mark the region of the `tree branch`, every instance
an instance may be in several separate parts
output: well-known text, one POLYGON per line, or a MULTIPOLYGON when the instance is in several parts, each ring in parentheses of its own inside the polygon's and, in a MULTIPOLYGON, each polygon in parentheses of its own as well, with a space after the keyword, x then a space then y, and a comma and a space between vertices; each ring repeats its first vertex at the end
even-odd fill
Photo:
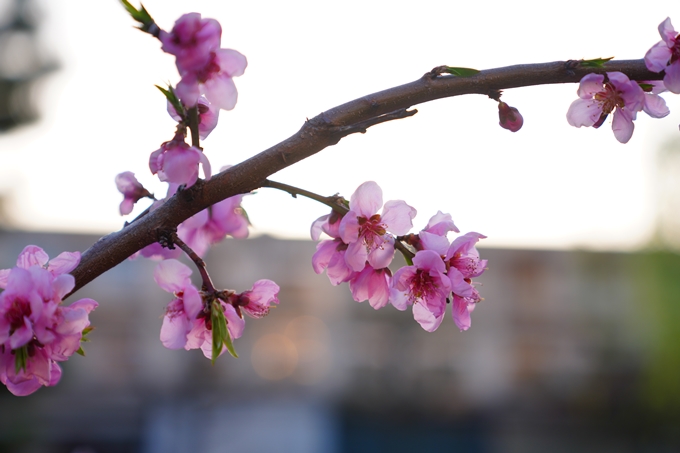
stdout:
POLYGON ((623 72, 632 80, 660 80, 664 74, 649 72, 643 60, 623 60, 606 62, 603 68, 582 67, 579 61, 561 61, 539 64, 521 65, 485 70, 471 77, 460 77, 439 74, 436 68, 416 81, 365 96, 333 108, 305 122, 299 131, 284 141, 216 175, 209 181, 199 181, 189 189, 179 192, 160 207, 119 231, 104 237, 83 253, 80 264, 72 273, 76 280, 74 292, 142 248, 157 241, 157 231, 175 226, 205 208, 231 196, 248 192, 263 186, 267 177, 328 147, 336 144, 344 137, 353 133, 366 131, 370 126, 394 119, 408 117, 417 112, 406 110, 415 105, 443 98, 468 94, 488 95, 504 89, 547 84, 576 83, 588 73, 623 72))

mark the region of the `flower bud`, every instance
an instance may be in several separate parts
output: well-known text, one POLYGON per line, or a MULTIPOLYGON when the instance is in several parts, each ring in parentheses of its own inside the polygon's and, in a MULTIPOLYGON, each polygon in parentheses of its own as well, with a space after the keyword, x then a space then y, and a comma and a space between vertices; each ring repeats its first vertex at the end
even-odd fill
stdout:
POLYGON ((516 132, 522 127, 523 123, 523 118, 517 109, 513 107, 508 106, 505 102, 499 102, 498 106, 499 110, 499 115, 500 121, 499 123, 502 128, 510 130, 512 132, 516 132))

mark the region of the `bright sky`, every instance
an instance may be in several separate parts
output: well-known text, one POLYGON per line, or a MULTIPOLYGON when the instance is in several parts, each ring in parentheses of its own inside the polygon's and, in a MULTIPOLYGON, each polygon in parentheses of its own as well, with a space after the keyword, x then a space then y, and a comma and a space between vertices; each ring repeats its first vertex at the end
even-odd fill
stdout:
MULTIPOLYGON (((564 117, 576 94, 577 85, 521 88, 505 91, 504 100, 521 111, 526 123, 516 134, 499 128, 496 103, 482 96, 450 98, 419 106, 415 117, 374 127, 271 177, 327 196, 339 192, 347 197, 365 180, 375 180, 383 188, 385 200, 403 199, 418 210, 415 226, 419 230, 437 210, 451 213, 461 230, 487 234, 486 246, 617 249, 637 248, 650 237, 655 217, 654 178, 656 149, 669 141, 680 142, 680 97, 665 94, 672 115, 656 121, 640 113, 632 140, 626 145, 618 144, 611 131, 611 120, 598 130, 572 128, 564 117)), ((345 0, 341 3, 297 0, 260 2, 199 0, 146 0, 144 4, 162 28, 169 29, 180 14, 196 11, 222 22, 222 46, 242 51, 250 62, 245 74, 236 80, 240 101, 233 111, 222 113, 219 126, 203 144, 214 168, 239 162, 294 134, 306 119, 351 99, 417 79, 433 67, 444 64, 482 69, 515 64, 598 57, 639 58, 660 39, 656 26, 669 15, 680 29, 680 9, 676 0, 654 2, 655 7, 593 7, 591 1, 572 1, 545 9, 546 2, 458 2, 434 0, 418 6, 413 2, 345 0)), ((115 189, 114 176, 125 170, 133 171, 146 186, 162 194, 162 187, 148 171, 148 155, 173 135, 174 123, 165 112, 165 101, 152 85, 179 81, 172 57, 161 52, 159 42, 138 31, 117 1, 41 0, 44 18, 41 39, 62 67, 42 84, 39 98, 42 121, 0 137, 0 193, 6 194, 15 223, 26 229, 108 233, 123 226, 117 209, 122 197, 115 189)), ((329 210, 325 207, 265 188, 244 202, 257 233, 306 239, 312 221, 329 210)))

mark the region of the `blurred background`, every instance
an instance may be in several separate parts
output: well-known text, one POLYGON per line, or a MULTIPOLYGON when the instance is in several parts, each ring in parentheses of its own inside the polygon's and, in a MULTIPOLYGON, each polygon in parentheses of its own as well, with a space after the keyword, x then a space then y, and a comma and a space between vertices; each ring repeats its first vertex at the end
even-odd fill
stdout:
MULTIPOLYGON (((570 128, 565 119, 567 107, 577 97, 575 84, 508 90, 502 98, 522 112, 526 125, 515 135, 497 126, 497 104, 481 96, 447 99, 421 106, 416 117, 375 127, 275 175, 274 179, 328 195, 338 192, 348 196, 366 179, 378 181, 388 199, 403 199, 418 209, 417 230, 438 210, 451 213, 463 232, 474 230, 488 235, 479 249, 489 263, 471 330, 460 334, 449 316, 436 333, 427 333, 406 313, 354 303, 346 286, 334 287, 310 268, 315 245, 307 240, 310 223, 328 208, 264 189, 244 202, 254 226, 251 240, 228 240, 210 252, 207 263, 216 285, 243 291, 259 278, 273 278, 281 287, 281 304, 264 320, 248 320, 244 336, 235 343, 241 358, 222 357, 213 367, 198 351, 168 351, 157 338, 168 296, 152 281, 153 261, 127 261, 87 286, 73 298, 92 297, 101 302, 91 319, 96 328, 83 356, 66 362, 61 384, 19 399, 0 388, 0 452, 361 452, 365 451, 556 452, 680 451, 680 256, 680 104, 676 96, 665 95, 672 114, 658 121, 640 114, 632 140, 625 147, 614 139, 609 121, 598 130, 570 128)), ((237 163, 296 132, 306 118, 354 98, 409 81, 442 64, 482 69, 514 64, 597 57, 640 58, 659 38, 656 26, 669 15, 680 25, 676 2, 654 2, 654 8, 618 8, 590 17, 590 3, 574 1, 547 17, 540 2, 488 2, 478 6, 435 1, 419 7, 405 2, 237 2, 150 0, 143 4, 166 30, 182 13, 196 10, 223 23, 223 44, 248 56, 249 68, 237 82, 241 100, 203 145, 214 167, 237 163)), ((122 227, 113 177, 121 171, 132 170, 151 191, 164 192, 147 170, 148 157, 175 129, 153 84, 177 83, 173 61, 152 38, 137 31, 117 1, 0 0, 0 268, 11 267, 25 244, 41 245, 52 257, 65 250, 85 250, 102 235, 122 227)))

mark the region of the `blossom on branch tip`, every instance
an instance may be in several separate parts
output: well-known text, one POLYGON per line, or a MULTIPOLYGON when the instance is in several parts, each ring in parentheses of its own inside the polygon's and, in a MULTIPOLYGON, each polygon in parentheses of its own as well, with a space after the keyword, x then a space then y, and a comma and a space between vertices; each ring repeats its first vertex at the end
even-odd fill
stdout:
POLYGON ((202 19, 197 12, 184 15, 177 20, 171 33, 161 32, 160 39, 163 44, 163 50, 176 56, 176 63, 181 79, 175 90, 180 100, 188 107, 192 107, 196 105, 201 94, 205 95, 208 101, 221 109, 228 110, 233 109, 237 101, 237 91, 232 78, 243 74, 247 65, 246 57, 234 50, 220 48, 221 28, 218 22, 212 19, 202 19))
POLYGON ((667 18, 659 25, 658 30, 662 40, 653 46, 646 54, 644 58, 647 67, 650 71, 657 72, 665 71, 663 82, 667 89, 676 94, 680 94, 680 35, 673 27, 670 18, 667 18))
POLYGON ((567 119, 570 125, 577 127, 585 126, 599 128, 604 122, 609 114, 613 112, 613 118, 612 129, 617 140, 622 143, 627 143, 631 138, 634 127, 633 122, 636 118, 637 112, 643 109, 645 102, 644 92, 637 82, 631 81, 625 74, 618 72, 608 72, 606 82, 604 75, 591 73, 582 78, 577 92, 580 99, 578 99, 571 104, 567 113, 567 119))
POLYGON ((507 103, 503 102, 499 102, 498 106, 499 112, 500 126, 505 129, 509 130, 512 132, 516 132, 522 127, 523 123, 523 118, 516 107, 510 107, 507 103))
POLYGON ((128 215, 133 209, 135 203, 141 199, 147 197, 151 197, 151 194, 138 181, 132 172, 127 171, 117 175, 115 181, 118 189, 124 196, 124 198, 120 205, 120 215, 128 215))
POLYGON ((64 252, 52 261, 48 261, 48 256, 40 247, 27 246, 19 256, 16 268, 0 271, 0 285, 4 290, 0 295, 0 380, 14 395, 21 396, 31 394, 43 386, 52 386, 58 383, 62 372, 58 363, 66 360, 79 350, 83 332, 89 325, 88 314, 98 306, 93 299, 82 299, 68 306, 62 306, 62 298, 75 287, 75 279, 69 273, 80 262, 79 252, 64 252))

